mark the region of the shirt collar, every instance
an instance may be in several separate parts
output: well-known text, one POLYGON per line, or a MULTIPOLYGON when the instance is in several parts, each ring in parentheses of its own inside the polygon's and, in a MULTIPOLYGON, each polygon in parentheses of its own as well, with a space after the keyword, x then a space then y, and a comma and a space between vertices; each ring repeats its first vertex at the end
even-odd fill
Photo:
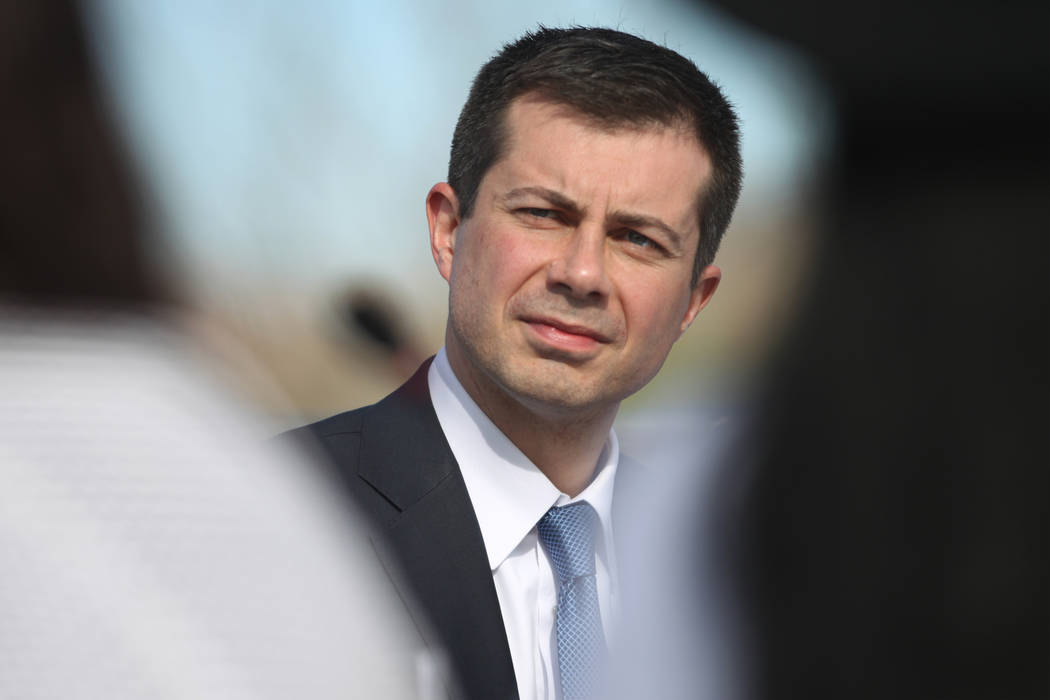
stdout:
POLYGON ((611 515, 613 487, 619 456, 618 439, 612 429, 597 463, 598 473, 584 491, 574 498, 562 493, 491 421, 470 397, 455 375, 442 348, 429 368, 428 379, 432 403, 445 436, 458 463, 482 533, 491 570, 495 571, 499 566, 534 528, 539 519, 553 506, 586 501, 595 509, 601 521, 603 536, 598 548, 599 556, 611 556, 611 548, 605 544, 612 542, 611 515))

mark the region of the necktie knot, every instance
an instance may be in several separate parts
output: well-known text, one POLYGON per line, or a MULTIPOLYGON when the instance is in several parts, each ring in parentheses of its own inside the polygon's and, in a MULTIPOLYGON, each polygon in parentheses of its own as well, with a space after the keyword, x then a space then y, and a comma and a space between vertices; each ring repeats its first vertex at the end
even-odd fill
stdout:
POLYGON ((555 570, 561 582, 567 582, 579 577, 595 574, 595 544, 599 523, 598 515, 590 504, 582 501, 567 506, 551 508, 537 524, 538 535, 551 558, 555 570))

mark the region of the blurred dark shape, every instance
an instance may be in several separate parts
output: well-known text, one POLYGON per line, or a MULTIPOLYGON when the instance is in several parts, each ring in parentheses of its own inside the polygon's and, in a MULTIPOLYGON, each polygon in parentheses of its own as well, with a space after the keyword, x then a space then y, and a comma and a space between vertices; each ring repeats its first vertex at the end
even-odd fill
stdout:
POLYGON ((401 379, 409 377, 426 357, 408 330, 396 305, 374 288, 355 286, 349 290, 337 308, 340 321, 353 335, 362 338, 379 351, 389 360, 392 371, 401 379))
MULTIPOLYGON (((1050 4, 1033 0, 1006 0, 1002 2, 972 2, 884 0, 850 3, 815 0, 774 4, 761 0, 715 0, 717 4, 765 32, 788 41, 810 57, 832 90, 839 125, 839 175, 848 173, 868 179, 905 171, 917 176, 926 169, 943 170, 952 164, 962 167, 995 164, 1045 172, 1049 143, 1046 130, 1050 107, 1050 54, 1046 40, 1050 17, 1050 4)), ((996 181, 1004 172, 974 172, 975 179, 996 181)))
POLYGON ((753 459, 754 477, 738 552, 755 642, 753 696, 763 698, 1050 698, 1050 454, 1050 391, 1048 385, 1047 209, 1050 102, 1047 39, 1050 3, 842 3, 820 0, 783 4, 725 0, 726 9, 800 46, 815 59, 835 94, 839 126, 837 158, 829 175, 822 246, 798 320, 771 368, 757 424, 741 454, 753 459))
POLYGON ((387 353, 393 354, 399 351, 405 343, 403 335, 397 325, 394 318, 386 307, 368 292, 356 291, 350 296, 346 310, 346 317, 349 325, 363 333, 365 337, 379 346, 387 353))
POLYGON ((149 258, 153 243, 144 227, 141 199, 88 56, 76 5, 68 2, 2 2, 0 6, 0 107, 4 119, 0 130, 0 187, 4 201, 0 210, 0 300, 42 306, 128 306, 163 301, 168 295, 149 258))

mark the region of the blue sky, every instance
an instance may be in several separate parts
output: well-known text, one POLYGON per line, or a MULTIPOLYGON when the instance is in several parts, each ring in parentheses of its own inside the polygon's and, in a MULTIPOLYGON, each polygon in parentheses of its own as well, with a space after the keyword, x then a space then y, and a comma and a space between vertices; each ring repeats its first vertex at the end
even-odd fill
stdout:
POLYGON ((280 279, 319 289, 356 275, 391 279, 391 284, 409 288, 423 277, 426 289, 440 289, 427 248, 423 201, 430 184, 443 179, 453 125, 476 69, 503 44, 537 25, 595 24, 616 27, 662 43, 691 58, 727 91, 742 117, 746 178, 742 215, 761 216, 768 203, 790 199, 804 180, 827 125, 818 93, 804 65, 789 51, 744 29, 717 12, 681 2, 570 0, 508 3, 461 0, 443 3, 396 0, 377 2, 246 0, 103 0, 94 19, 96 45, 140 163, 156 195, 159 215, 176 251, 198 281, 280 279))

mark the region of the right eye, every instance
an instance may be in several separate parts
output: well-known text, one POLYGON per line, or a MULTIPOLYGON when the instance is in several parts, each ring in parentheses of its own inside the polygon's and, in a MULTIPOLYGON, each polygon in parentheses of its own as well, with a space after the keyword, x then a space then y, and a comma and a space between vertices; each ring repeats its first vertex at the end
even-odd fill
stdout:
POLYGON ((557 214, 555 211, 549 209, 537 208, 533 208, 523 208, 521 211, 526 214, 535 218, 550 219, 556 218, 557 214))

